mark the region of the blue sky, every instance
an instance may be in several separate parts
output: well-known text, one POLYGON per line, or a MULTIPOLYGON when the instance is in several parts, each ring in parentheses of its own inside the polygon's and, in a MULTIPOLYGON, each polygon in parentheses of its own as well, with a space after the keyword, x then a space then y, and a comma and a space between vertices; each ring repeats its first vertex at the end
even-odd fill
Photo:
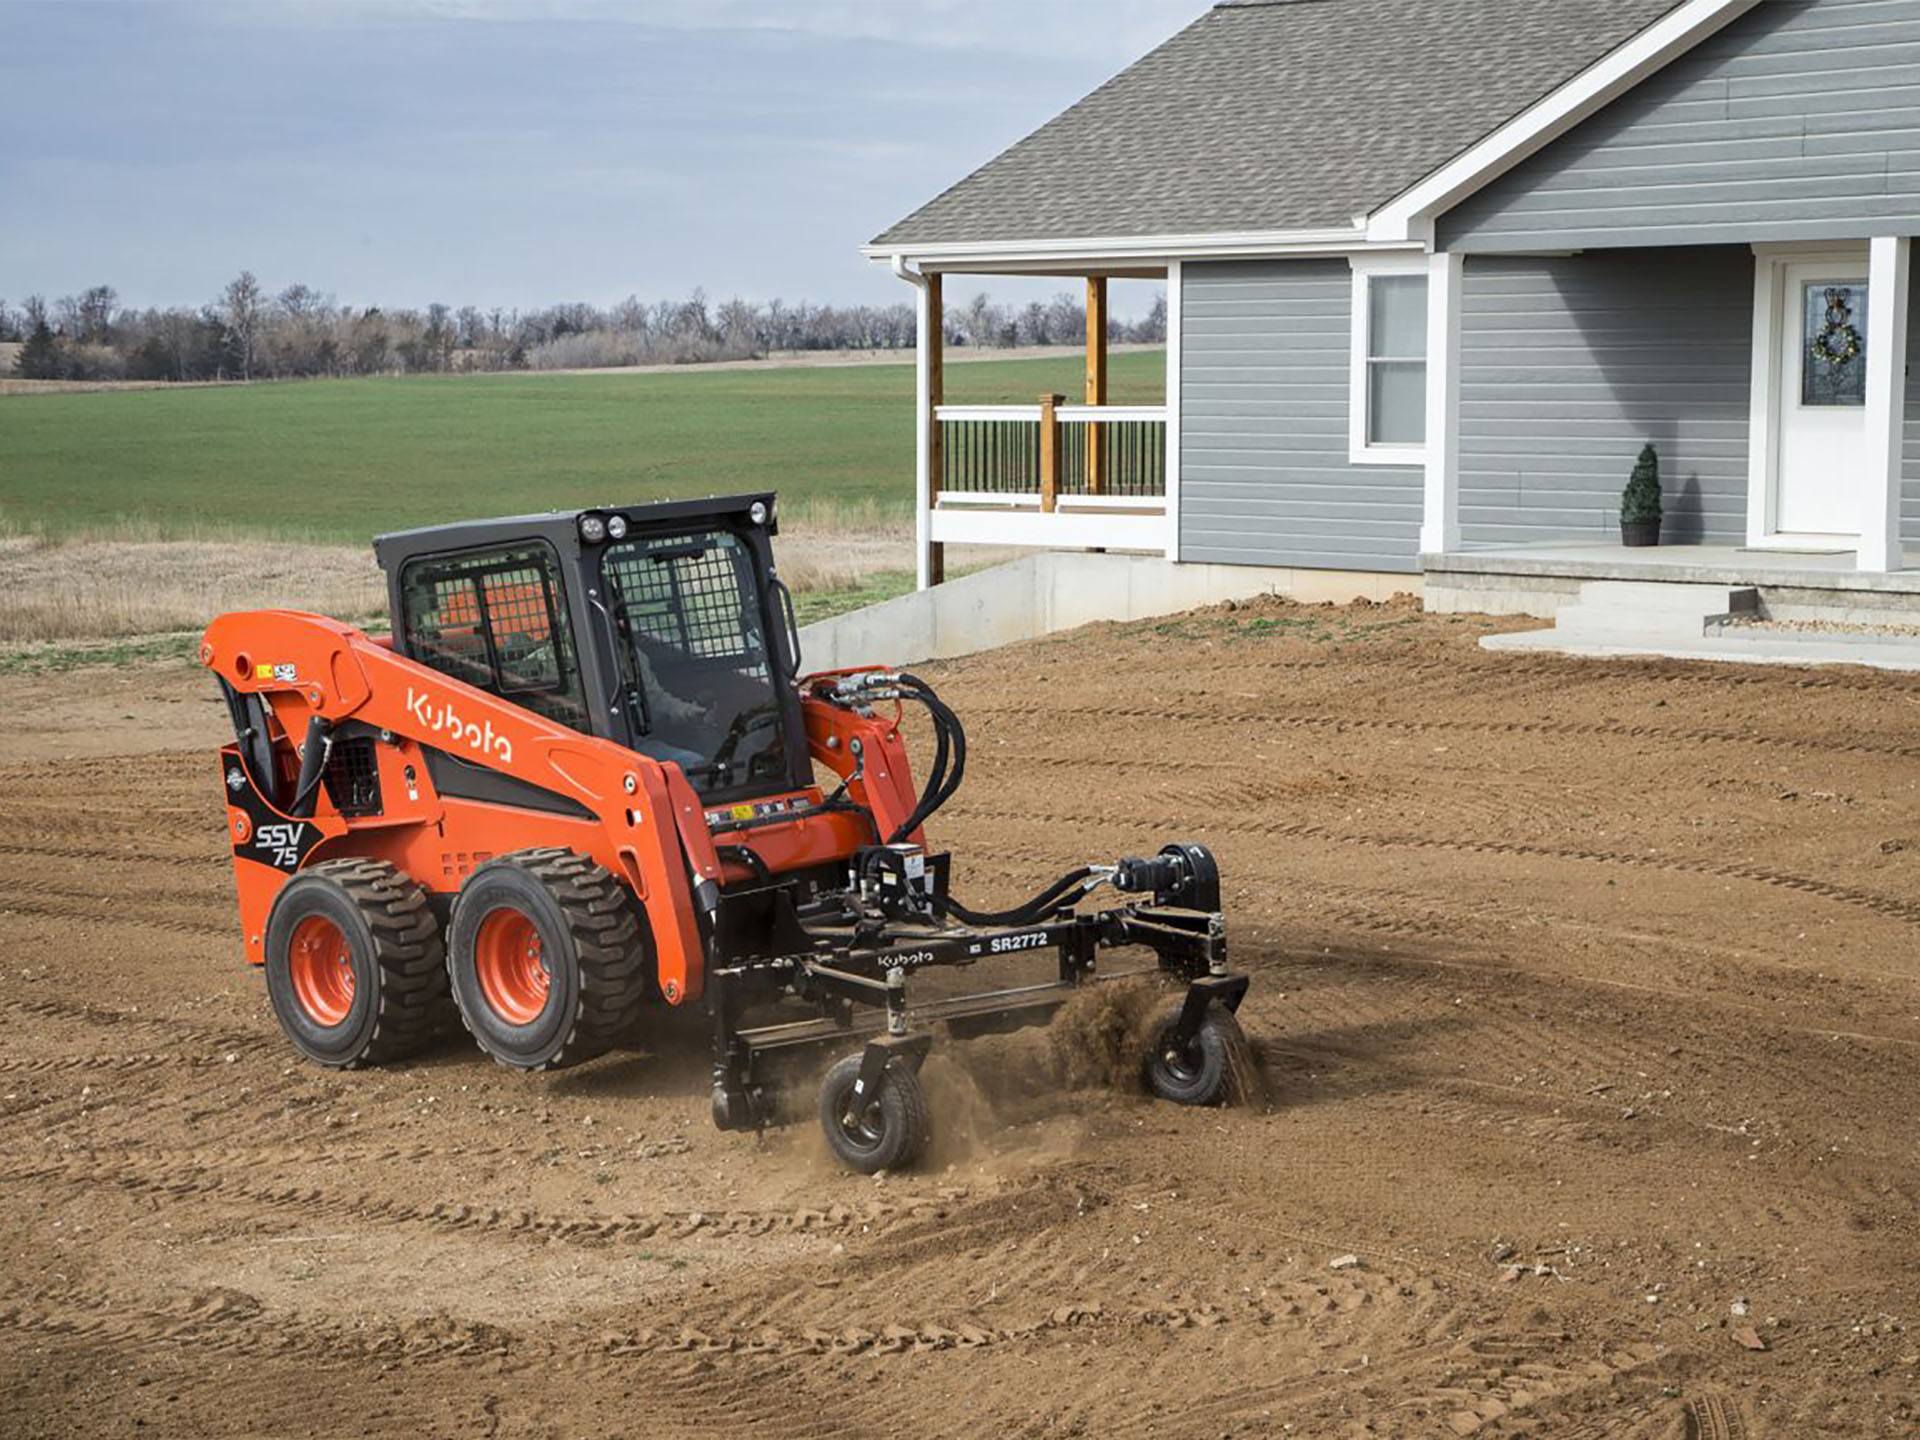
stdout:
POLYGON ((1207 0, 584 0, 185 3, 0 0, 0 296, 57 295, 110 282, 128 304, 200 304, 244 266, 274 290, 299 280, 351 303, 533 305, 687 293, 850 302, 901 300, 905 286, 858 256, 857 246, 1199 15, 1207 0))

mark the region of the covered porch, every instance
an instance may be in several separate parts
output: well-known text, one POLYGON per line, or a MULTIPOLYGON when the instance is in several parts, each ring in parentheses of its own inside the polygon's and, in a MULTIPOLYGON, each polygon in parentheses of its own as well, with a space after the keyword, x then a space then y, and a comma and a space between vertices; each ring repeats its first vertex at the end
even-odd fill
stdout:
POLYGON ((916 484, 917 583, 922 590, 945 581, 947 545, 1126 551, 1173 556, 1177 543, 1177 370, 1177 262, 1169 267, 1103 264, 1038 268, 986 261, 950 267, 931 260, 912 265, 896 255, 893 268, 917 287, 916 484), (1085 286, 1084 380, 1076 393, 1041 393, 1019 403, 948 404, 945 319, 949 276, 1026 276, 1067 277, 1085 286), (1112 281, 1169 280, 1166 400, 1158 404, 1112 404, 1109 350, 1112 281))
POLYGON ((1428 409, 1420 554, 1430 607, 1549 615, 1585 581, 1658 581, 1748 587, 1801 607, 1820 595, 1832 611, 1920 613, 1920 396, 1910 396, 1915 331, 1909 237, 1564 252, 1436 254, 1429 258, 1428 409), (1618 542, 1619 492, 1640 444, 1654 443, 1661 462, 1666 522, 1659 547, 1629 549, 1618 542))

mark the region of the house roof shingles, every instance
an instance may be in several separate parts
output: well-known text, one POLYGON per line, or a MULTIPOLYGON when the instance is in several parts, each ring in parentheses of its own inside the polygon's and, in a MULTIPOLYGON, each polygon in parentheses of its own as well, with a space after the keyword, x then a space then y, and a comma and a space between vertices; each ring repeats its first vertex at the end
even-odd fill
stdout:
POLYGON ((874 239, 875 246, 1271 231, 1345 226, 1429 174, 1676 7, 1680 0, 1228 0, 1040 128, 874 239))

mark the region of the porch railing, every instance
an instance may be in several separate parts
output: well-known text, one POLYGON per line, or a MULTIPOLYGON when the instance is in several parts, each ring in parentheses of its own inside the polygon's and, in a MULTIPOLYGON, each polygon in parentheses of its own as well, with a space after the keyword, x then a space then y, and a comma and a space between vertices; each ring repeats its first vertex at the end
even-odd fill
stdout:
POLYGON ((1045 396, 1037 405, 939 406, 935 412, 940 437, 935 504, 1000 506, 1052 513, 1059 509, 1162 510, 1165 502, 1166 410, 1159 406, 1066 406, 1059 396, 1045 396))

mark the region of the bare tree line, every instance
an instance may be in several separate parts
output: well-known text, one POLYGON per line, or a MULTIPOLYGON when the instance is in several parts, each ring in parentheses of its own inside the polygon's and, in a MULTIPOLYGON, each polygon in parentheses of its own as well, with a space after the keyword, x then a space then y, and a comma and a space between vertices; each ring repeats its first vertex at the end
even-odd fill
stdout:
MULTIPOLYGON (((301 283, 270 295, 250 271, 242 271, 213 302, 196 309, 122 307, 114 287, 102 285, 49 302, 35 294, 15 309, 0 299, 0 341, 22 342, 12 373, 26 379, 199 381, 588 368, 755 358, 776 351, 895 350, 916 344, 913 306, 842 306, 733 299, 714 306, 700 289, 684 300, 647 302, 633 297, 605 309, 578 302, 531 311, 428 305, 424 310, 347 306, 301 283)), ((1085 308, 1071 293, 1017 307, 999 305, 983 292, 944 313, 943 335, 949 345, 998 348, 1081 343, 1085 333, 1085 308)), ((1112 340, 1157 342, 1165 339, 1164 298, 1142 320, 1109 324, 1112 340)))

